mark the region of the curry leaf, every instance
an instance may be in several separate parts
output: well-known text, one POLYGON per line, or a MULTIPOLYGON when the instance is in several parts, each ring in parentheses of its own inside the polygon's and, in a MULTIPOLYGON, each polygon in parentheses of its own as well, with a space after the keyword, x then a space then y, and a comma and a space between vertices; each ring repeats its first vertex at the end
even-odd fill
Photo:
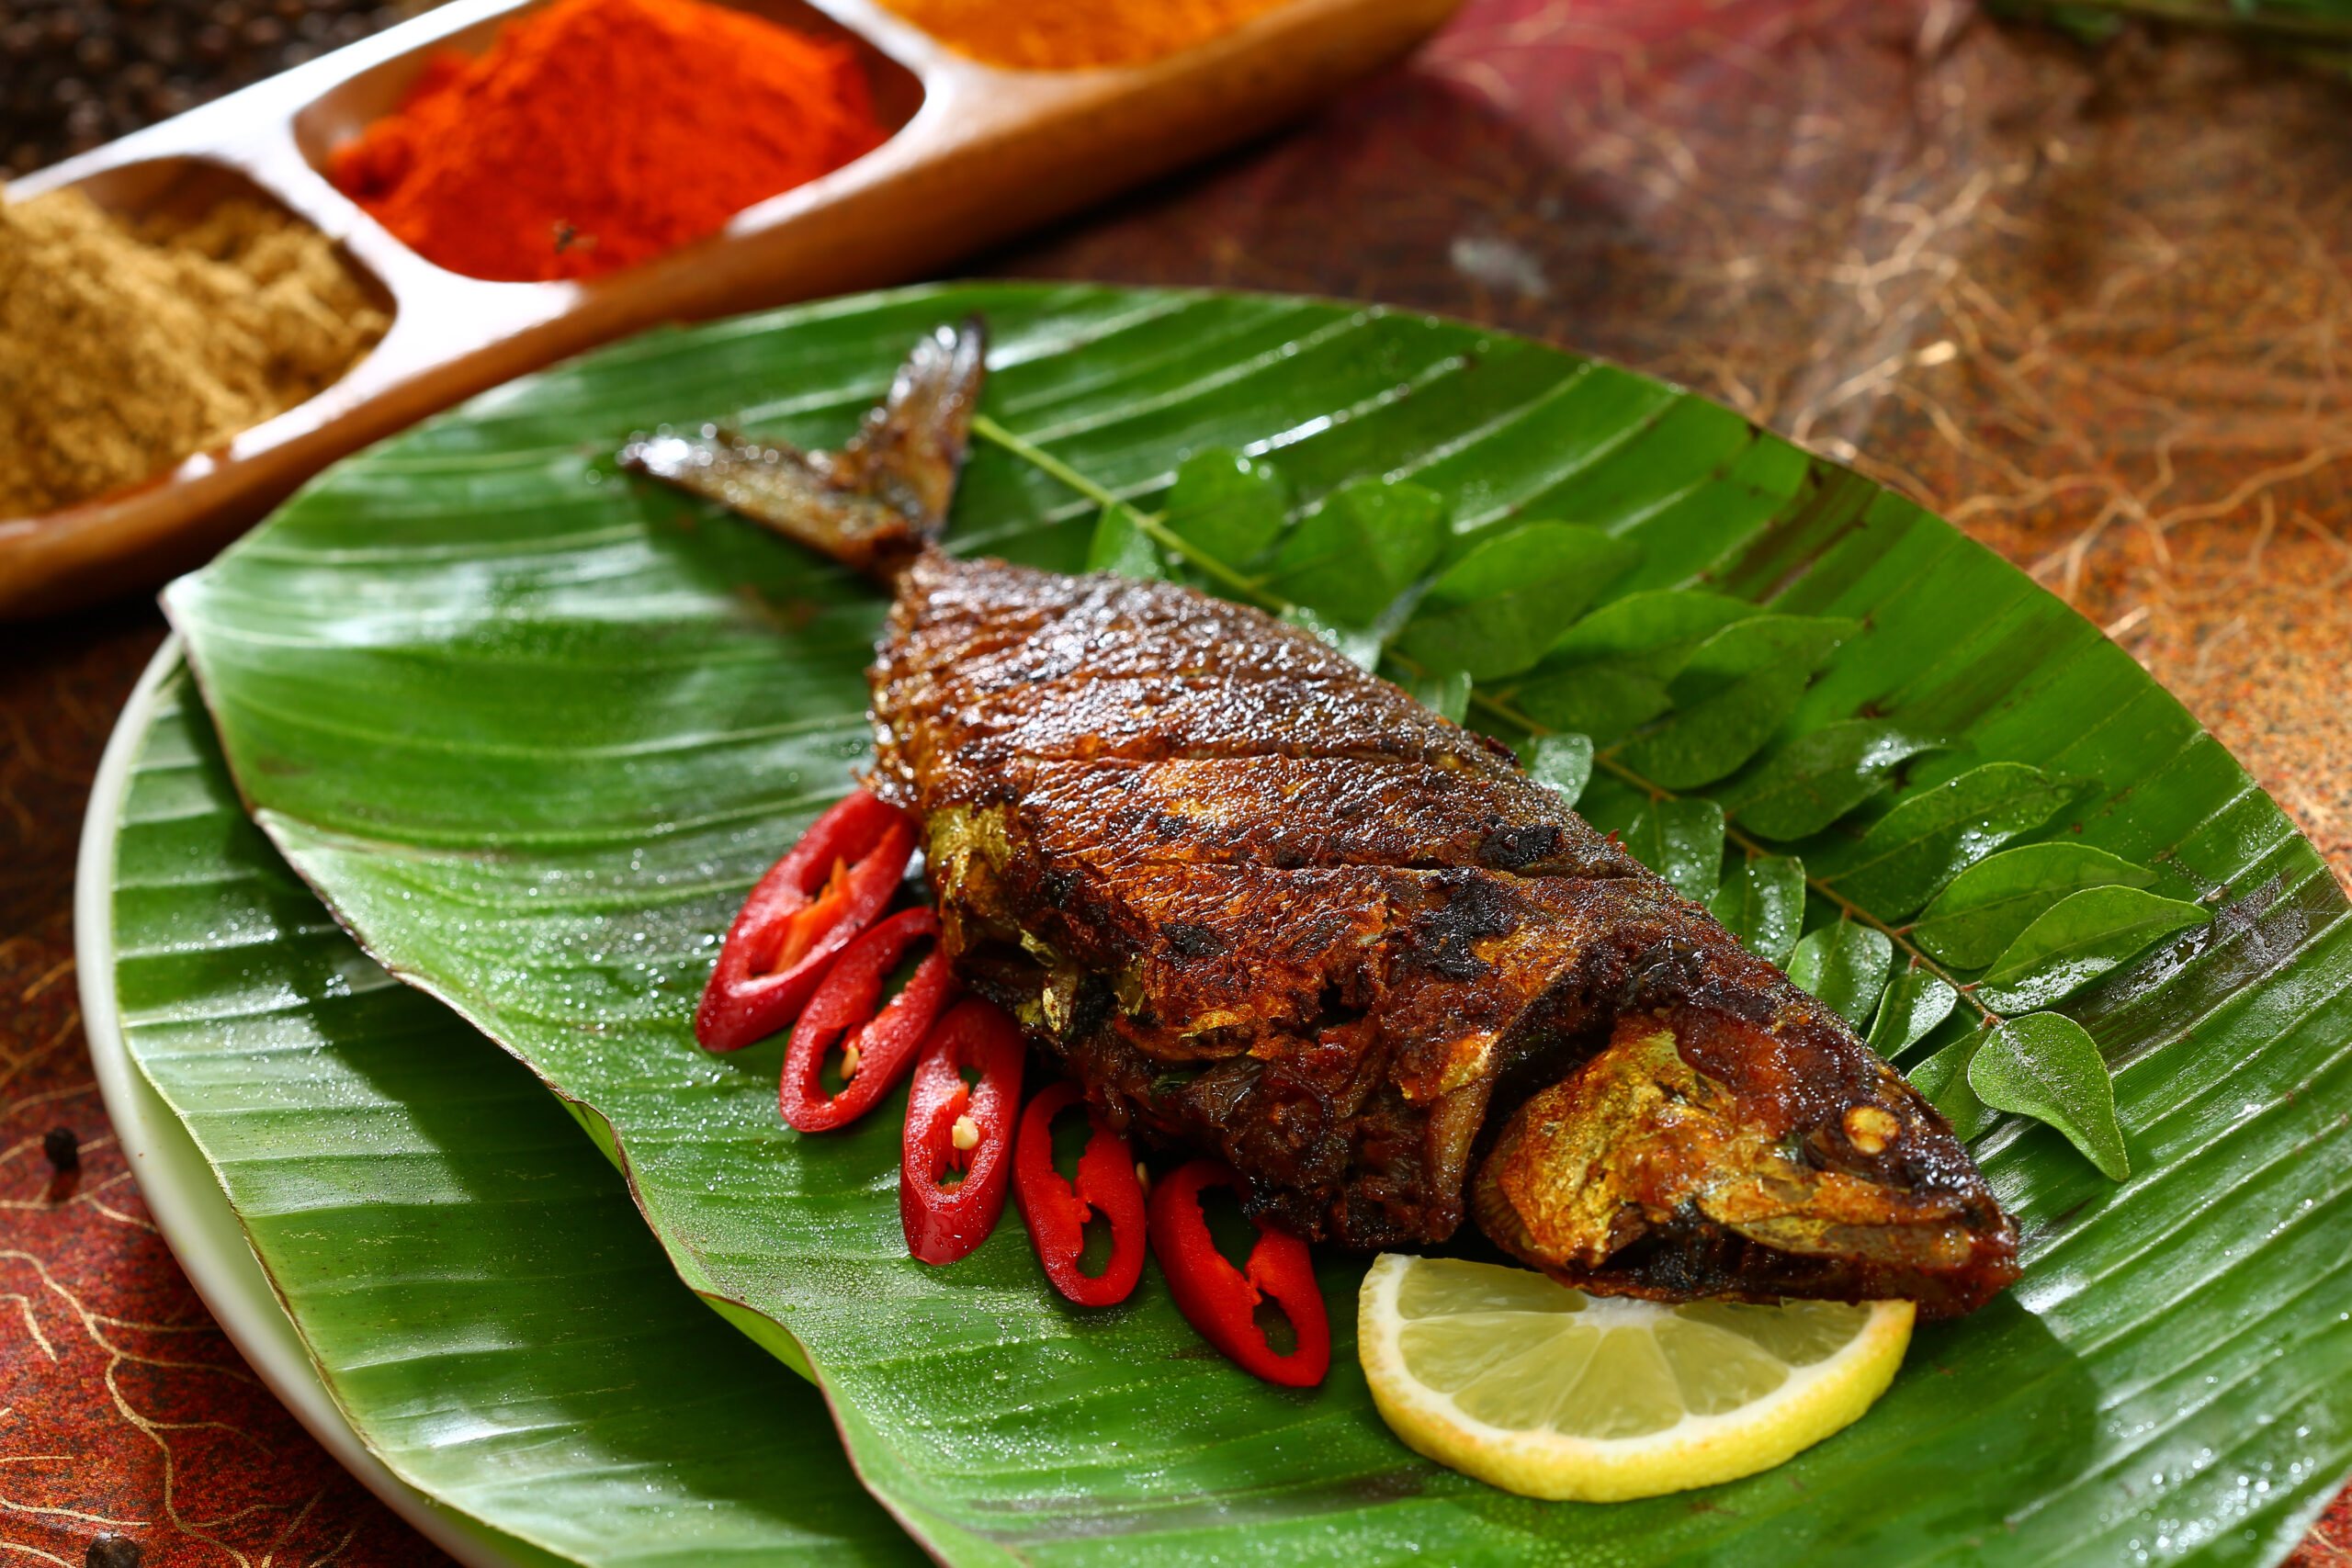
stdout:
POLYGON ((2022 846, 1997 852, 1960 874, 1932 902, 1909 933, 1917 943, 1938 959, 1966 970, 1990 964, 2038 916, 2077 890, 2106 886, 2144 886, 2155 880, 2154 873, 2103 850, 2073 841, 2022 846))
POLYGON ((1366 671, 1376 671, 1383 654, 1383 640, 1376 627, 1370 628, 1343 626, 1303 605, 1293 605, 1279 617, 1288 623, 1304 627, 1340 651, 1346 658, 1366 671))
POLYGON ((2072 786, 2026 763, 1995 761, 1905 797, 1867 830, 1853 854, 1827 872, 1826 878, 1843 896, 1884 919, 1900 919, 1915 912, 1957 875, 2014 837, 2041 825, 2065 803, 2072 786))
POLYGON ((1967 1062, 1966 1083, 1985 1106, 2033 1117, 2057 1129, 2109 1179, 2120 1182, 2130 1176, 2130 1163, 2117 1116, 2113 1079, 2093 1039, 2078 1022, 2056 1013, 2038 1012, 2004 1021, 1967 1062))
POLYGON ((1867 1042, 1881 1057, 1894 1058, 1922 1039, 1945 1021, 1956 1005, 1959 994, 1951 984, 1915 962, 1898 969, 1889 982, 1869 1032, 1867 1042))
POLYGON ((1137 579, 1166 580, 1170 576, 1159 547, 1142 530, 1134 508, 1123 502, 1102 507, 1089 547, 1086 565, 1088 570, 1111 572, 1137 579))
POLYGON ((1607 660, 1554 669, 1547 662, 1510 687, 1508 694, 1512 705, 1544 726, 1590 734, 1600 743, 1613 742, 1637 726, 1664 715, 1673 706, 1665 680, 1623 660, 1607 660))
POLYGON ((1799 941, 1786 967, 1791 980, 1848 1021, 1857 1031, 1867 1030, 1884 985, 1893 952, 1893 942, 1884 932, 1855 921, 1842 919, 1807 934, 1799 941))
POLYGON ((1710 910, 1750 952, 1776 964, 1786 966, 1801 932, 1806 893, 1804 867, 1796 857, 1749 855, 1735 864, 1709 902, 1710 910))
POLYGON ((1536 667, 1511 686, 1511 702, 1520 709, 1544 725, 1588 733, 1605 743, 1667 712, 1672 705, 1667 685, 1702 641, 1725 626, 1763 614, 1755 604, 1716 594, 1689 590, 1655 590, 1629 594, 1592 611, 1561 635, 1536 667))
POLYGON ((1585 790, 1592 773, 1593 746, 1589 738, 1580 734, 1555 734, 1538 738, 1529 757, 1528 773, 1538 782, 1555 791, 1569 807, 1575 807, 1585 790))
POLYGON ((1717 796, 1726 811, 1750 831, 1770 839, 1792 840, 1816 833, 1884 787, 1885 774, 1903 760, 1947 743, 1911 733, 1883 719, 1856 719, 1835 722, 1799 737, 1725 785, 1717 796))
POLYGON ((1279 470, 1270 464, 1252 460, 1227 447, 1212 447, 1193 454, 1180 466, 1162 516, 1163 525, 1210 557, 1232 567, 1244 567, 1268 549, 1281 534, 1289 506, 1289 487, 1279 470))
POLYGON ((1764 613, 1753 603, 1693 590, 1654 590, 1626 595, 1599 608, 1559 633, 1545 655, 1545 667, 1621 660, 1663 679, 1672 679, 1697 648, 1717 631, 1736 622, 1757 618, 1764 613))
POLYGON ((1434 562, 1444 547, 1446 503, 1437 493, 1410 483, 1362 479, 1340 488, 1284 537, 1276 555, 1271 584, 1284 598, 1324 612, 1343 623, 1367 626, 1434 562))
POLYGON ((1793 711, 1812 674, 1856 628, 1851 621, 1792 615, 1764 615, 1729 625, 1702 642, 1668 688, 1675 710, 1655 728, 1624 743, 1621 756, 1634 772, 1669 790, 1695 788, 1727 775, 1754 755, 1793 711))
POLYGON ((1441 716, 1457 724, 1463 722, 1466 716, 1473 682, 1467 672, 1454 671, 1447 674, 1416 676, 1408 682, 1407 689, 1419 701, 1441 716))
POLYGON ((1583 800, 1583 815, 1594 828, 1615 834, 1638 861, 1661 875, 1679 895, 1704 904, 1715 894, 1724 840, 1724 815, 1717 805, 1702 798, 1668 798, 1659 801, 1611 777, 1593 779, 1583 800))
POLYGON ((1951 1042, 1912 1068, 1906 1077, 1951 1124, 1954 1134, 1964 1142, 1975 1138, 1992 1120, 1992 1113, 1970 1085, 1968 1071, 1972 1060, 1989 1038, 1989 1029, 1980 1029, 1951 1042))
POLYGON ((1724 824, 1721 807, 1704 799, 1668 799, 1654 803, 1637 820, 1627 841, 1640 858, 1668 880, 1681 896, 1704 904, 1715 891, 1723 857, 1724 824))
POLYGON ((1578 614, 1608 585, 1639 562, 1642 547, 1595 528, 1538 521, 1483 540, 1441 575, 1430 588, 1397 645, 1406 655, 1433 671, 1464 670, 1478 681, 1510 675, 1536 662, 1564 622, 1578 614))
POLYGON ((2179 930, 2210 921, 2210 911, 2200 905, 2165 898, 2131 886, 2111 886, 2086 889, 2070 895, 2033 920, 1999 956, 1973 988, 1979 1000, 1997 1012, 2019 1013, 2048 1007, 2131 959, 2159 940, 2179 930))

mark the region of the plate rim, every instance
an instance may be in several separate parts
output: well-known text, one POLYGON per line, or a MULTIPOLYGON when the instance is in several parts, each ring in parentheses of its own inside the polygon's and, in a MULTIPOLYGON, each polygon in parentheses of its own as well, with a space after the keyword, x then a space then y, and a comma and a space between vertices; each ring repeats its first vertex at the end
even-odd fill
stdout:
POLYGON ((74 945, 83 1025, 99 1092, 122 1152, 159 1232, 208 1311, 264 1384, 333 1458, 401 1519, 468 1568, 540 1568, 519 1540, 407 1483, 368 1450, 328 1390, 252 1247, 223 1188, 183 1123, 132 1061, 123 1033, 115 987, 112 909, 114 855, 129 778, 166 681, 182 666, 182 638, 175 629, 153 655, 115 720, 92 785, 77 850, 73 904, 74 945))

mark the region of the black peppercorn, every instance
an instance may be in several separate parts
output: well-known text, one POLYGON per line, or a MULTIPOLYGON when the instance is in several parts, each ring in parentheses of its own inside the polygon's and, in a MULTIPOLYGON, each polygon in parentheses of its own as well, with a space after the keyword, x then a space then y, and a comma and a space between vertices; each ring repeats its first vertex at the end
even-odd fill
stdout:
POLYGON ((138 1542, 123 1535, 108 1532, 94 1537, 85 1551, 85 1568, 139 1568, 144 1551, 138 1542))
POLYGON ((70 1128, 57 1127, 47 1133, 42 1139, 43 1152, 52 1168, 61 1172, 79 1168, 79 1146, 77 1135, 70 1128))
POLYGON ((32 0, 31 5, 0 0, 0 178, 11 178, 78 151, 120 136, 316 56, 329 43, 348 43, 426 7, 432 0, 408 0, 397 9, 362 0, 32 0))

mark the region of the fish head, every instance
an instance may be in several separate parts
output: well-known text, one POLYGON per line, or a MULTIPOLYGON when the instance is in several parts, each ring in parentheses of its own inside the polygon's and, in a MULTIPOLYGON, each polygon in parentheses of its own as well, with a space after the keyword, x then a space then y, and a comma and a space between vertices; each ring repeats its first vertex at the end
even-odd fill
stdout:
POLYGON ((1757 1302, 1795 1297, 1914 1300, 1930 1318, 1971 1312, 2016 1278, 2016 1230, 1941 1116, 1900 1076, 1807 1001, 1788 1001, 1763 1019, 1694 998, 1620 1012, 1601 1049, 1507 1117, 1474 1178, 1470 1208, 1489 1238, 1519 1258, 1587 1292, 1680 1300, 1702 1294, 1757 1302))

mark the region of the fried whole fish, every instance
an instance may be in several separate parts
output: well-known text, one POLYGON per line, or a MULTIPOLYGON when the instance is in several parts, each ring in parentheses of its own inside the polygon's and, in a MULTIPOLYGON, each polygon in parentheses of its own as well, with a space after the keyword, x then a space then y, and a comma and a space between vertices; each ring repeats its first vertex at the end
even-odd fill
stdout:
POLYGON ((1928 1317, 1971 1312, 2017 1277, 2015 1227, 1940 1115, 1831 1013, 1521 772, 1508 749, 1440 717, 1300 627, 1179 585, 954 558, 935 549, 982 377, 982 336, 971 323, 925 338, 855 440, 832 457, 713 433, 632 445, 623 462, 709 497, 881 578, 896 594, 870 680, 877 759, 868 787, 919 817, 945 948, 967 986, 1001 1003, 1120 1126, 1227 1158, 1249 1183, 1248 1207, 1303 1236, 1364 1247, 1441 1244, 1470 1215, 1498 1247, 1576 1287, 1657 1299, 1912 1299, 1928 1317))

